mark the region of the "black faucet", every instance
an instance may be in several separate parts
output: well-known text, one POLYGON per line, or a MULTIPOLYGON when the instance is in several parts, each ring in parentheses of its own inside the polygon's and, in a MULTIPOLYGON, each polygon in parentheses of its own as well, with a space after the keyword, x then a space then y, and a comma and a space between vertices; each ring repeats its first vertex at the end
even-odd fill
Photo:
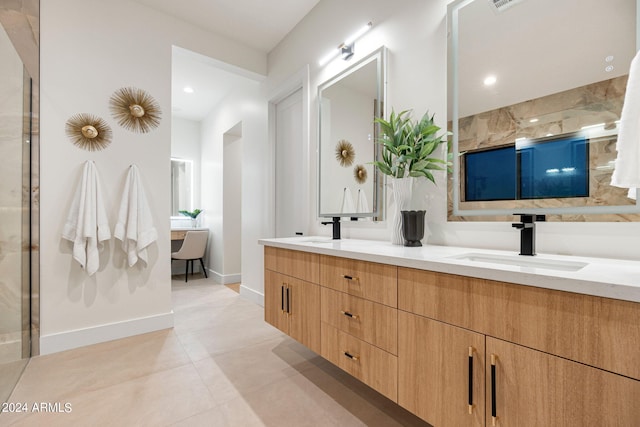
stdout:
POLYGON ((545 215, 523 214, 513 214, 521 216, 521 223, 512 223, 512 227, 520 230, 521 236, 520 251, 519 255, 532 256, 536 255, 535 246, 535 221, 545 221, 546 219, 545 215))
POLYGON ((335 240, 340 240, 341 238, 340 217, 332 217, 332 221, 328 222, 322 222, 320 223, 324 225, 331 224, 333 225, 333 235, 332 239, 335 240))

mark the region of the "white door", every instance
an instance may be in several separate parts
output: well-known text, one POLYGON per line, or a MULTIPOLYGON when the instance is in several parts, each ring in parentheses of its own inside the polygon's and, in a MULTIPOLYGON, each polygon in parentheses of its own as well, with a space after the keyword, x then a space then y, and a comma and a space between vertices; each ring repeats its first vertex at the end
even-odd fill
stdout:
POLYGON ((299 89, 276 104, 275 159, 275 237, 290 237, 300 233, 306 234, 308 224, 307 217, 307 205, 309 200, 307 192, 307 173, 303 132, 303 118, 302 89, 299 89))

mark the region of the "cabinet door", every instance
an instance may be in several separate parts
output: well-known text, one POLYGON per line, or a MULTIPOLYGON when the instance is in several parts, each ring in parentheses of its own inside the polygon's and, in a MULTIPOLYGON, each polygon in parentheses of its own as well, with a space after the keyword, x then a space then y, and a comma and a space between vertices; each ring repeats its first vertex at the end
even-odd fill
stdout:
POLYGON ((575 362, 487 336, 486 345, 487 426, 549 426, 562 427, 607 426, 634 427, 640 425, 640 381, 635 380, 575 362), (492 354, 495 360, 495 378, 492 382, 492 354), (495 415, 492 409, 495 394, 495 415))
POLYGON ((289 303, 288 307, 289 313, 289 335, 316 353, 320 353, 321 349, 320 336, 320 286, 300 280, 291 278, 287 278, 288 293, 289 303))
POLYGON ((398 311, 398 403, 402 406, 436 427, 448 426, 483 426, 485 414, 484 373, 485 337, 480 334, 430 319, 405 312, 398 311), (468 401, 472 402, 471 408, 468 401))
POLYGON ((287 334, 289 333, 289 322, 288 315, 286 311, 286 300, 287 296, 286 291, 286 281, 287 277, 270 270, 265 270, 264 277, 265 281, 264 290, 265 294, 264 301, 264 313, 265 321, 275 327, 287 334))

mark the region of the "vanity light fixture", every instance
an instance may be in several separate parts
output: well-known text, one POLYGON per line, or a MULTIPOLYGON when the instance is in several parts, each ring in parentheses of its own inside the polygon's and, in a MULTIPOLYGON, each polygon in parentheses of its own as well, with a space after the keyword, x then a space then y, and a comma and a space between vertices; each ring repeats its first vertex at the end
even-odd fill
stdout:
POLYGON ((535 123, 539 121, 539 119, 537 118, 533 118, 528 121, 531 123, 535 123))
POLYGON ((368 23, 355 32, 350 36, 346 38, 344 42, 339 45, 336 50, 333 50, 328 54, 319 60, 319 65, 322 66, 326 64, 339 55, 345 60, 350 59, 354 53, 354 49, 355 41, 372 28, 372 22, 368 22, 368 23))

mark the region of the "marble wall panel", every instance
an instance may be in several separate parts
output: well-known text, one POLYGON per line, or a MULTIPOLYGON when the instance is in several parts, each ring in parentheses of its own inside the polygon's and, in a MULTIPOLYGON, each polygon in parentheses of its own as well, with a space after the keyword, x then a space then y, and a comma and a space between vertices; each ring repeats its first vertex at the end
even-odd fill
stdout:
MULTIPOLYGON (((540 138, 550 135, 568 134, 580 131, 585 127, 603 123, 606 130, 614 130, 621 114, 628 75, 611 79, 463 118, 459 120, 458 139, 460 153, 473 150, 492 148, 513 144, 517 138, 540 138)), ((627 197, 627 190, 609 186, 616 154, 615 147, 616 136, 591 137, 589 147, 589 197, 577 198, 476 202, 460 202, 461 209, 507 209, 546 208, 574 206, 631 205, 636 203, 627 197)), ((628 221, 640 221, 640 214, 617 214, 591 215, 550 215, 546 220, 573 221, 605 221, 609 222, 628 221)), ((453 215, 453 179, 449 175, 448 196, 448 220, 453 221, 485 221, 490 220, 509 221, 514 219, 510 215, 491 217, 462 217, 453 215)))

